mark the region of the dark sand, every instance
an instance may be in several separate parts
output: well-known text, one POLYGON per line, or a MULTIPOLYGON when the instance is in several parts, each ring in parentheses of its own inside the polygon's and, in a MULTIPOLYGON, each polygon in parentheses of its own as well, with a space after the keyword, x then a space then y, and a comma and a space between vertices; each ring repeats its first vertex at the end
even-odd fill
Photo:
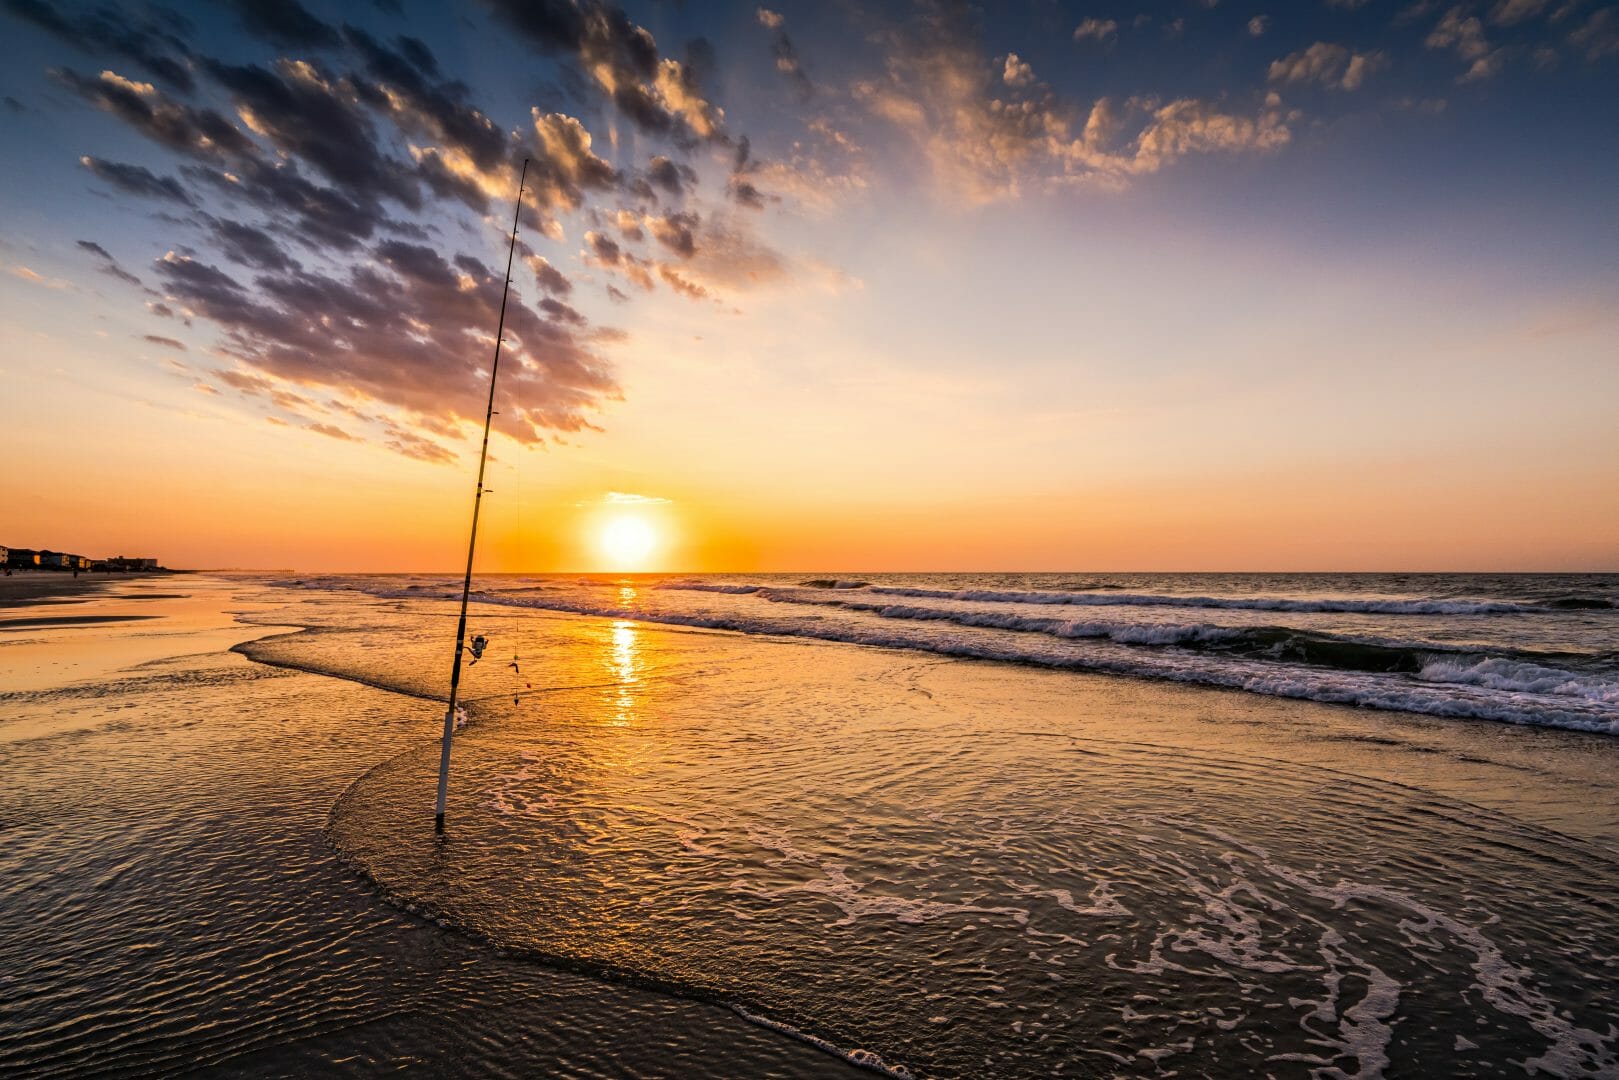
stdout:
POLYGON ((7 619, 0 619, 0 630, 31 628, 50 626, 87 625, 116 622, 138 621, 158 617, 143 615, 71 615, 67 616, 41 616, 7 619))
POLYGON ((116 583, 146 579, 155 575, 130 573, 81 573, 77 578, 70 572, 40 570, 28 571, 14 571, 10 576, 0 576, 0 609, 52 603, 71 603, 81 601, 99 593, 116 583))
POLYGON ((101 591, 113 581, 122 579, 104 575, 81 574, 77 579, 70 573, 46 571, 20 571, 0 578, 0 609, 48 603, 70 603, 85 599, 101 591))

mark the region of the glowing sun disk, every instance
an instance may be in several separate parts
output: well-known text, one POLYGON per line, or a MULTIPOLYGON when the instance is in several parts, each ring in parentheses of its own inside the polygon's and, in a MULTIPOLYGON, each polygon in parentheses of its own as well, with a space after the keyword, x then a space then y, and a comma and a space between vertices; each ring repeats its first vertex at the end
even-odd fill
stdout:
POLYGON ((600 543, 603 553, 618 567, 632 567, 643 563, 656 545, 657 539, 655 531, 647 521, 639 517, 624 515, 612 519, 601 532, 600 543))

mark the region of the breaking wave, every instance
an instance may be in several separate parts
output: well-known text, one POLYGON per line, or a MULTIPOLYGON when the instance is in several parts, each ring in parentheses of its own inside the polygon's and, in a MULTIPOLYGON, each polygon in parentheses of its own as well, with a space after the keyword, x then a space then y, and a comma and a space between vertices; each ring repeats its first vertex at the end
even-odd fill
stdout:
MULTIPOLYGON (((714 630, 923 651, 939 655, 1142 677, 1361 707, 1619 734, 1619 667, 1613 654, 1425 639, 1449 626, 1441 617, 1535 611, 1540 619, 1589 620, 1599 608, 1553 608, 1550 603, 1482 600, 1220 597, 1143 593, 1092 594, 1057 591, 916 588, 828 578, 795 585, 686 579, 649 583, 624 601, 622 591, 604 592, 594 578, 573 589, 488 583, 474 594, 479 603, 714 630), (1238 613, 1210 622, 1220 611, 1297 613, 1301 625, 1250 624, 1238 613), (1073 618, 1051 611, 1052 605, 1098 608, 1091 617, 1073 618), (1173 620, 1153 611, 1207 611, 1208 619, 1173 620), (1342 612, 1347 620, 1335 631, 1320 623, 1322 612, 1342 612), (1400 615, 1380 626, 1374 615, 1400 615)), ((376 596, 407 600, 458 599, 457 583, 407 583, 394 579, 319 578, 285 583, 310 588, 357 589, 376 596)))
MULTIPOLYGON (((1089 606, 1136 606, 1317 613, 1352 613, 1405 615, 1487 615, 1579 610, 1613 610, 1614 603, 1603 598, 1565 597, 1541 602, 1516 602, 1455 598, 1335 598, 1223 597, 1200 595, 1149 594, 1118 591, 1118 586, 1089 586, 1085 591, 1033 590, 941 589, 870 584, 865 582, 818 579, 800 582, 802 588, 826 590, 863 590, 876 595, 983 603, 1089 606)), ((750 593, 770 589, 764 585, 714 583, 688 580, 661 583, 657 588, 673 590, 750 593)))

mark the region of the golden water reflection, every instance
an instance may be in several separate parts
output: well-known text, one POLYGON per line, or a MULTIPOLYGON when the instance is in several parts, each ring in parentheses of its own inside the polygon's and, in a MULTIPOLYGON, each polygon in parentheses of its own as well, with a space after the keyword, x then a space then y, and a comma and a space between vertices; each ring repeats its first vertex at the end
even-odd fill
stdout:
MULTIPOLYGON (((640 679, 641 662, 640 649, 640 633, 636 624, 625 620, 615 620, 612 625, 610 663, 617 690, 613 719, 606 722, 611 726, 630 726, 636 720, 636 697, 635 690, 640 679)), ((626 588, 623 592, 630 593, 632 599, 634 590, 626 588)))

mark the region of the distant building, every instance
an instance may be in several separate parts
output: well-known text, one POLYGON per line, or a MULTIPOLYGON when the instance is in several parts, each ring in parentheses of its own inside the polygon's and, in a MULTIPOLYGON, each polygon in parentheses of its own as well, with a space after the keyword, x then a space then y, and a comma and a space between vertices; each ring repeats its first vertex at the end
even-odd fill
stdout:
POLYGON ((49 569, 56 570, 113 572, 154 571, 160 569, 157 558, 116 556, 108 559, 94 559, 78 554, 53 551, 0 547, 0 565, 13 569, 49 569))

